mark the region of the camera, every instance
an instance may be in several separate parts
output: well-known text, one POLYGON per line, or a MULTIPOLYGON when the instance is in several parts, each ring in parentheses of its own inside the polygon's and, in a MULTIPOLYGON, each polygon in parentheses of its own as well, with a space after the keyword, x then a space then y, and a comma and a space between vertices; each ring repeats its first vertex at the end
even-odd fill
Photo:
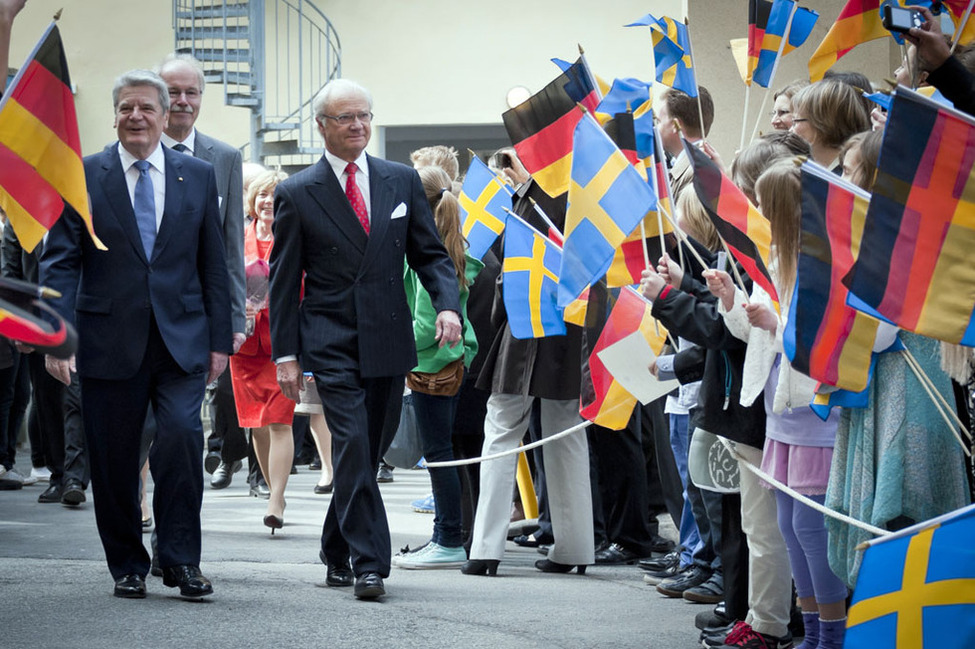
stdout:
POLYGON ((503 169, 512 167, 512 162, 510 153, 505 152, 497 152, 494 157, 494 161, 498 168, 503 169))
POLYGON ((921 13, 916 10, 907 9, 893 6, 889 4, 883 7, 882 23, 884 28, 893 32, 906 33, 912 28, 921 28, 925 21, 921 13))

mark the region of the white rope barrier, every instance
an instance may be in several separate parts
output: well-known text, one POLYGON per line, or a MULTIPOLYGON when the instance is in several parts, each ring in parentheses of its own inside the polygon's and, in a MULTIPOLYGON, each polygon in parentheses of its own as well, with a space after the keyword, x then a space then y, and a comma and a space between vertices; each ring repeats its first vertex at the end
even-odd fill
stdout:
POLYGON ((589 421, 583 421, 583 422, 561 432, 532 443, 505 451, 486 456, 459 460, 440 462, 430 462, 425 465, 429 468, 440 468, 453 467, 474 464, 497 459, 530 450, 585 429, 593 423, 589 421))

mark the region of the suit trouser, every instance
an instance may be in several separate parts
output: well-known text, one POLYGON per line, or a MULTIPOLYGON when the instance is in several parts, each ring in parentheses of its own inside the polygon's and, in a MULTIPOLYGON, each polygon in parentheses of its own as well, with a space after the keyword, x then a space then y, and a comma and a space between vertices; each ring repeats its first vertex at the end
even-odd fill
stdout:
MULTIPOLYGON (((750 471, 739 460, 740 470, 742 528, 747 537, 749 556, 749 613, 745 620, 759 633, 784 636, 789 622, 792 599, 792 577, 787 548, 778 525, 776 500, 774 492, 762 486, 757 476, 750 471)), ((761 466, 763 451, 744 444, 736 444, 735 449, 747 460, 756 466, 761 466)))
POLYGON ((96 522, 113 578, 129 574, 147 575, 151 559, 143 544, 139 491, 140 451, 147 412, 151 402, 158 427, 149 455, 150 467, 154 483, 153 509, 157 532, 159 565, 164 568, 180 565, 199 565, 201 550, 201 529, 200 516, 203 492, 202 448, 203 434, 200 414, 206 378, 204 371, 187 375, 172 358, 153 321, 145 356, 139 369, 133 377, 122 380, 108 380, 84 377, 81 388, 83 416, 89 451, 96 522))
POLYGON ((80 382, 76 373, 71 373, 71 384, 62 388, 64 415, 64 471, 63 482, 76 481, 86 488, 90 482, 89 462, 82 415, 80 382))
MULTIPOLYGON (((549 502, 554 534, 554 543, 548 555, 552 561, 565 564, 589 565, 594 562, 592 495, 590 490, 588 448, 586 436, 581 431, 546 445, 545 463, 549 502)), ((516 455, 481 463, 480 492, 470 555, 472 559, 499 560, 503 558, 515 476, 516 455)), ((527 426, 534 396, 493 393, 488 401, 484 442, 482 454, 486 455, 516 448, 527 426)), ((555 400, 541 399, 541 419, 543 436, 548 437, 582 422, 578 412, 578 400, 555 400)))
POLYGON ((390 574, 391 544, 386 513, 376 478, 376 467, 389 446, 401 415, 404 376, 370 378, 338 377, 326 372, 315 372, 314 376, 321 400, 325 418, 332 435, 333 473, 333 493, 324 522, 321 543, 323 555, 328 565, 345 565, 351 559, 353 570, 357 576, 367 572, 377 572, 385 578, 390 574))
POLYGON ((45 454, 51 474, 50 485, 62 485, 65 465, 65 424, 64 385, 46 371, 44 354, 37 352, 27 355, 31 384, 33 391, 33 399, 29 421, 29 426, 37 428, 37 437, 45 450, 45 454))

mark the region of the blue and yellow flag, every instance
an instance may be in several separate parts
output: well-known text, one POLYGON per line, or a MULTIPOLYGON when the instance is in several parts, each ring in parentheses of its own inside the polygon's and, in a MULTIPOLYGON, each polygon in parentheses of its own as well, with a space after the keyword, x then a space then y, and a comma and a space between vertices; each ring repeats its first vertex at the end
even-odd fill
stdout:
POLYGON ((692 97, 697 97, 697 85, 690 54, 690 39, 686 25, 666 16, 658 19, 650 14, 646 15, 626 26, 650 26, 655 66, 655 75, 658 82, 684 92, 692 97))
POLYGON ((580 295, 587 285, 593 284, 607 272, 616 250, 656 205, 656 197, 652 187, 590 115, 585 115, 575 128, 571 175, 565 224, 565 236, 558 292, 558 304, 564 307, 580 295))
POLYGON ((503 279, 502 295, 512 335, 517 339, 534 338, 566 334, 566 328, 563 319, 563 309, 557 305, 556 298, 562 254, 558 246, 516 215, 508 214, 506 221, 506 231, 504 244, 503 279))
POLYGON ((505 208, 510 209, 512 192, 504 182, 496 175, 479 158, 474 157, 466 174, 459 198, 463 233, 469 244, 469 254, 481 260, 503 230, 506 216, 505 208))
POLYGON ((753 81, 763 87, 768 88, 780 49, 783 56, 801 46, 809 36, 819 16, 816 11, 797 6, 794 0, 775 0, 770 7, 767 23, 756 44, 756 51, 752 60, 752 41, 750 32, 749 46, 749 81, 753 81), (787 26, 789 31, 787 41, 783 47, 782 42, 787 26))
POLYGON ((845 649, 873 649, 880 647, 903 649, 962 649, 975 645, 975 550, 971 541, 975 536, 975 504, 941 517, 872 541, 866 549, 847 619, 845 649))

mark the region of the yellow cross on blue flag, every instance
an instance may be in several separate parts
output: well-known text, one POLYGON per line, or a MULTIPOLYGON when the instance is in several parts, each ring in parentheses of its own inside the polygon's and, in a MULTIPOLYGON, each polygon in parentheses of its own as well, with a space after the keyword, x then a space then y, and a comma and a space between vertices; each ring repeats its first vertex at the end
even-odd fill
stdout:
POLYGON ((607 272, 616 250, 656 205, 656 196, 653 189, 591 116, 587 114, 575 127, 572 164, 565 224, 565 234, 558 292, 558 305, 565 307, 607 272))
POLYGON ((846 649, 875 649, 880 647, 902 649, 961 649, 975 645, 975 544, 975 504, 938 518, 872 541, 866 550, 849 611, 845 644, 846 649))
POLYGON ((462 231, 468 242, 470 255, 481 260, 505 227, 505 208, 511 209, 511 191, 503 181, 485 164, 478 157, 474 157, 466 174, 459 198, 461 210, 462 231))
POLYGON ((517 339, 534 338, 566 334, 566 329, 563 317, 563 309, 556 304, 556 293, 558 289, 558 271, 562 256, 558 246, 516 215, 509 214, 506 219, 504 250, 502 295, 512 335, 517 339))
POLYGON ((690 53, 690 37, 686 26, 669 17, 656 18, 649 13, 639 19, 624 26, 650 26, 656 77, 658 82, 684 92, 692 97, 697 97, 697 85, 690 53))

